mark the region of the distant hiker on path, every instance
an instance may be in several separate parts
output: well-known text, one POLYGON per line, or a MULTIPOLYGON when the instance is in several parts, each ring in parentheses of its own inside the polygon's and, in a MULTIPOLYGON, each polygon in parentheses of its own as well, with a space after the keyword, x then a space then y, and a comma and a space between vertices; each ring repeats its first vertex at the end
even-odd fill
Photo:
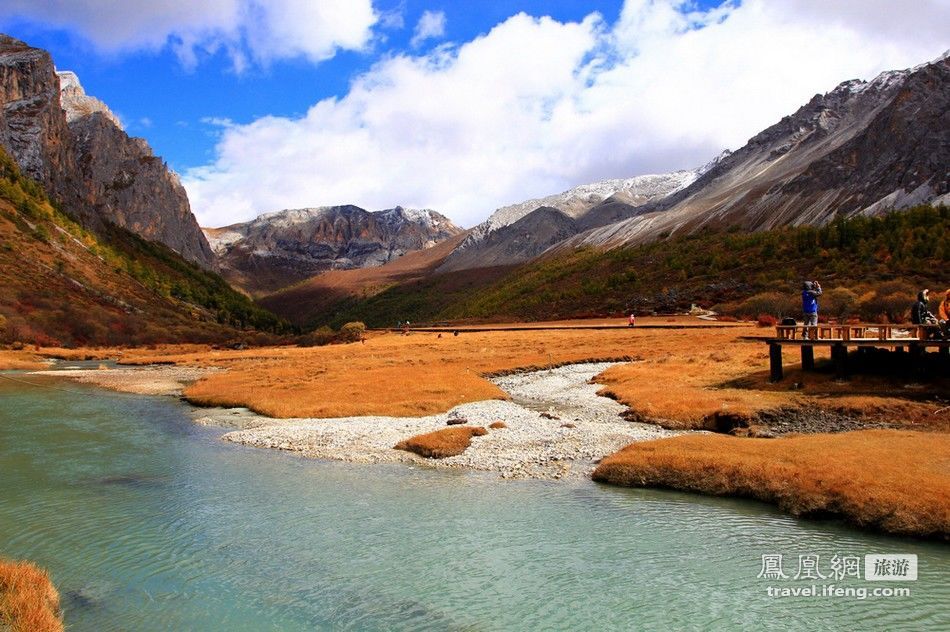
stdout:
MULTIPOLYGON (((803 283, 802 296, 802 308, 805 327, 816 326, 818 323, 818 311, 819 307, 817 297, 823 293, 820 284, 816 281, 806 281, 803 283)), ((803 337, 808 338, 807 330, 803 333, 803 337)))
POLYGON ((630 313, 628 321, 628 327, 634 327, 636 323, 635 315, 634 313, 630 313))

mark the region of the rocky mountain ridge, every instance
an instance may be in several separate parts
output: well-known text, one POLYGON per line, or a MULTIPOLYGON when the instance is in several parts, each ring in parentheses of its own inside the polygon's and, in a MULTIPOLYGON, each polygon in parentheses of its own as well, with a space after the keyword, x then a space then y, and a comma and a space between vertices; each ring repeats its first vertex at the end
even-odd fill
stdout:
POLYGON ((510 265, 527 261, 557 243, 593 226, 600 225, 617 213, 661 199, 689 185, 709 167, 692 170, 683 170, 665 174, 649 174, 623 179, 611 179, 577 186, 560 193, 499 208, 486 220, 472 229, 470 234, 438 270, 444 272, 490 266, 510 265), (545 226, 546 219, 554 222, 553 226, 545 226))
POLYGON ((231 282, 255 294, 265 294, 326 271, 380 266, 412 251, 426 249, 464 232, 446 217, 430 209, 419 210, 400 207, 373 212, 351 205, 291 209, 265 214, 249 222, 204 230, 218 258, 220 272, 231 282))
POLYGON ((176 175, 153 153, 145 140, 128 136, 115 116, 104 103, 86 95, 75 73, 57 73, 49 54, 6 35, 0 35, 0 144, 17 162, 23 173, 41 183, 53 200, 92 230, 102 232, 108 223, 125 228, 147 239, 162 242, 189 260, 209 268, 213 260, 212 252, 191 211, 187 196, 176 175))
POLYGON ((787 225, 822 225, 839 216, 874 215, 923 203, 950 204, 950 61, 946 53, 934 61, 909 69, 883 72, 870 81, 848 80, 827 93, 815 95, 808 103, 750 139, 746 145, 726 157, 690 185, 664 199, 643 205, 634 216, 616 223, 592 228, 556 246, 560 252, 582 246, 608 247, 640 243, 681 232, 736 227, 746 230, 764 230, 787 225))

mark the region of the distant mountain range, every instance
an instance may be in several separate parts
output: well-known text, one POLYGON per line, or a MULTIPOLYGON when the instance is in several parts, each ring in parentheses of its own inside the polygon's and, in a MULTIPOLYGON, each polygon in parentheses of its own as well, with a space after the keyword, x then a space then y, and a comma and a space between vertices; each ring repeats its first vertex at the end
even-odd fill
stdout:
POLYGON ((204 231, 217 257, 219 271, 230 281, 255 294, 266 294, 326 271, 380 266, 412 251, 427 249, 464 231, 436 211, 408 209, 399 206, 384 211, 370 212, 355 206, 338 206, 287 210, 262 215, 252 221, 204 231))
POLYGON ((554 245, 589 228, 613 222, 625 217, 628 209, 662 199, 692 183, 705 168, 695 170, 608 180, 578 186, 561 193, 499 208, 485 221, 472 229, 469 235, 439 268, 440 272, 520 263, 532 259, 554 245))

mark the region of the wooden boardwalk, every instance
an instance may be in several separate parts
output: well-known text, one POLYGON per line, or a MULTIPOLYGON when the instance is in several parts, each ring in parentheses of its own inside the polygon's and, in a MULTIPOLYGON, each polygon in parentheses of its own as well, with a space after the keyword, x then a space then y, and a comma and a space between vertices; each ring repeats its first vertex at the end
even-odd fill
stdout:
POLYGON ((770 378, 773 382, 782 380, 784 376, 782 346, 798 346, 801 350, 802 369, 806 371, 814 370, 814 347, 830 347, 836 373, 841 379, 849 375, 848 349, 852 347, 857 349, 884 348, 900 352, 908 351, 911 355, 920 355, 930 348, 934 348, 944 356, 950 355, 950 341, 939 338, 941 328, 937 325, 904 325, 861 323, 857 324, 823 324, 815 326, 793 325, 776 325, 776 337, 763 339, 769 346, 770 366, 770 378))
MULTIPOLYGON (((632 326, 624 325, 538 325, 527 324, 523 326, 512 325, 461 326, 457 327, 449 326, 414 326, 407 329, 411 333, 456 333, 511 332, 597 330, 639 330, 648 329, 671 330, 700 329, 714 329, 737 328, 737 325, 729 324, 645 324, 632 326)), ((371 329, 375 331, 404 332, 405 328, 396 327, 371 329)))

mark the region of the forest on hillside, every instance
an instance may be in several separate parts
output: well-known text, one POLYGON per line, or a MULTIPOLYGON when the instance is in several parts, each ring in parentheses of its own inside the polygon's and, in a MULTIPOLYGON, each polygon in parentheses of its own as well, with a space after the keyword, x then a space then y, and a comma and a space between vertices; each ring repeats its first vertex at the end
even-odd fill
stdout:
POLYGON ((803 280, 819 280, 824 288, 823 315, 900 323, 908 319, 910 306, 922 286, 943 293, 950 253, 950 208, 920 206, 876 217, 839 218, 823 227, 789 227, 760 232, 702 230, 690 235, 673 235, 649 244, 609 250, 584 249, 565 255, 544 257, 506 272, 498 279, 480 282, 476 274, 455 273, 390 288, 374 296, 346 300, 327 308, 318 316, 330 325, 361 319, 371 326, 388 326, 396 320, 423 322, 475 320, 544 320, 687 310, 694 305, 738 317, 799 315, 799 291, 803 280))

